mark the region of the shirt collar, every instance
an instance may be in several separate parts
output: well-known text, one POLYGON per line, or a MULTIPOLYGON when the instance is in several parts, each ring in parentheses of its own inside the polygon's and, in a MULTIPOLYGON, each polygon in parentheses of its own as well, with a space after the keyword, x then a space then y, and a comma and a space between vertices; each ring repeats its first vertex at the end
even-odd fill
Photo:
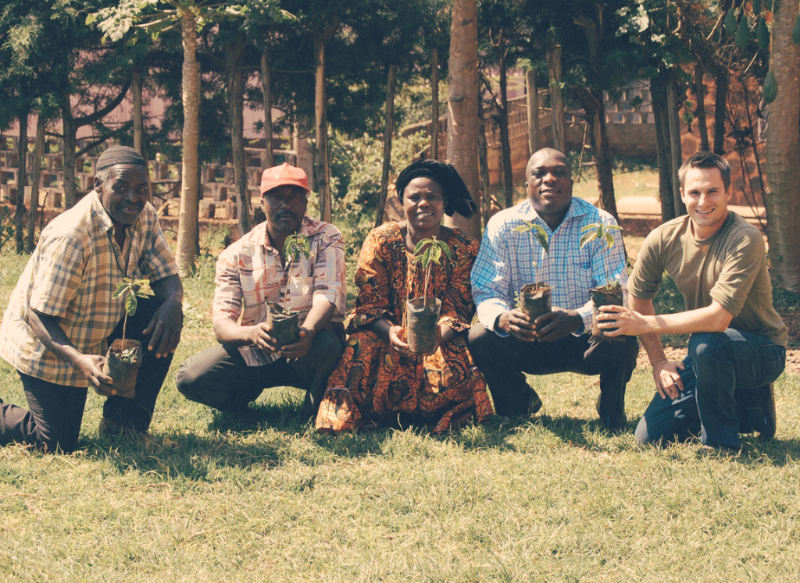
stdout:
MULTIPOLYGON (((270 240, 267 234, 267 223, 266 220, 263 224, 258 226, 255 231, 255 244, 265 247, 268 251, 273 249, 277 252, 283 252, 273 248, 270 243, 270 240)), ((309 231, 308 227, 312 219, 305 214, 301 222, 299 233, 308 237, 309 235, 309 231)))
MULTIPOLYGON (((570 206, 564 220, 565 222, 569 219, 585 215, 589 212, 589 203, 577 197, 573 196, 570 206)), ((518 214, 526 220, 538 219, 543 222, 536 211, 532 206, 529 200, 527 199, 518 206, 518 214)))

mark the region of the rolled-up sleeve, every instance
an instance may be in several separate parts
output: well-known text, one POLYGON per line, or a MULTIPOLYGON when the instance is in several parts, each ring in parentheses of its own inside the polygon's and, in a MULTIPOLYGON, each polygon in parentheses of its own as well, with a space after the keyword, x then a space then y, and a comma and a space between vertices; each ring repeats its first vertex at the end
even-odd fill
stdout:
POLYGON ((327 301, 335 306, 335 316, 343 317, 346 309, 346 272, 344 243, 340 232, 333 225, 328 225, 323 231, 314 268, 313 305, 323 301, 327 301))
POLYGON ((502 234, 502 222, 495 217, 487 225, 478 254, 471 272, 472 293, 477 309, 478 319, 485 329, 493 331, 502 336, 507 335, 503 332, 496 330, 494 326, 497 319, 503 313, 512 309, 513 299, 509 297, 510 268, 508 247, 503 240, 502 234))
POLYGON ((238 322, 241 313, 243 295, 236 256, 232 254, 222 253, 217 261, 215 282, 216 286, 213 304, 213 321, 227 318, 238 322))

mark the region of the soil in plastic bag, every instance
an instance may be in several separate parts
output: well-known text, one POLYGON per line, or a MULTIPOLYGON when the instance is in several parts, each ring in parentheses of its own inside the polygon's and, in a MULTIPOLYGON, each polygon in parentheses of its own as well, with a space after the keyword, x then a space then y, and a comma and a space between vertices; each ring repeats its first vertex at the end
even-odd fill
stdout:
POLYGON ((438 323, 441 306, 441 300, 434 298, 428 298, 426 307, 425 298, 417 298, 406 301, 406 312, 407 326, 406 331, 409 348, 412 352, 419 354, 426 354, 432 352, 436 344, 438 329, 438 323))
POLYGON ((536 284, 530 284, 523 286, 520 290, 521 310, 529 316, 531 323, 535 322, 537 318, 551 311, 551 289, 549 285, 541 283, 536 284))
POLYGON ((287 315, 279 304, 267 302, 268 316, 267 322, 271 325, 270 335, 275 338, 279 349, 284 346, 293 344, 299 341, 299 312, 292 312, 287 315))
POLYGON ((600 341, 607 340, 622 341, 626 340, 624 336, 610 337, 605 336, 604 331, 612 332, 617 328, 599 329, 597 317, 600 307, 606 305, 614 305, 623 306, 623 292, 620 286, 615 286, 610 290, 605 286, 597 288, 591 289, 590 292, 593 304, 592 319, 592 335, 595 340, 600 341))
POLYGON ((109 348, 103 370, 103 372, 112 378, 118 395, 130 398, 135 397, 135 388, 138 371, 141 364, 141 344, 138 340, 124 339, 116 339, 109 348), (131 363, 122 362, 122 351, 131 348, 136 348, 136 353, 135 360, 131 363))

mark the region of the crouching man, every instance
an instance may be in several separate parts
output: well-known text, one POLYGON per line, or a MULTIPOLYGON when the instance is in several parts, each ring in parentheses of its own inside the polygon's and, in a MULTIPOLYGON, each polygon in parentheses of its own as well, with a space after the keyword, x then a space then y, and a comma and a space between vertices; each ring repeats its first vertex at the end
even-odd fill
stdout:
POLYGON ((183 291, 176 264, 148 198, 147 162, 132 148, 113 147, 105 151, 98 160, 95 188, 73 207, 55 218, 43 231, 38 244, 14 290, 0 328, 0 355, 18 370, 30 409, 0 402, 0 444, 25 443, 50 451, 70 452, 76 449, 89 384, 99 394, 106 397, 99 433, 142 435, 148 431, 157 398, 181 334, 183 291), (122 278, 149 279, 156 297, 140 299, 135 315, 127 319, 126 338, 141 341, 143 352, 134 394, 121 394, 102 370, 108 345, 123 334, 124 297, 112 297, 122 278))
POLYGON ((264 171, 261 186, 262 199, 266 220, 220 254, 216 272, 216 291, 213 306, 213 328, 219 344, 200 352, 182 364, 178 374, 178 390, 189 399, 223 411, 235 412, 245 409, 265 388, 285 386, 306 390, 304 416, 315 416, 329 376, 341 356, 344 344, 343 319, 346 296, 344 246, 341 234, 335 226, 306 216, 308 188, 306 175, 303 170, 284 164, 264 171), (299 312, 300 340, 279 348, 267 322, 267 301, 283 305, 285 300, 287 308, 299 312), (294 233, 307 237, 310 249, 308 257, 301 254, 299 261, 286 260, 282 255, 285 240, 294 233))
POLYGON ((631 309, 605 306, 602 327, 619 329, 607 335, 639 335, 652 363, 657 392, 636 429, 636 439, 642 443, 700 436, 702 453, 730 453, 741 449, 739 433, 758 431, 761 438, 772 438, 776 425, 774 400, 771 383, 784 371, 787 329, 772 305, 772 290, 765 258, 765 246, 760 232, 726 207, 732 195, 729 162, 712 153, 700 152, 684 163, 679 172, 682 199, 689 214, 663 224, 646 238, 627 286, 631 295, 631 309), (655 316, 653 302, 664 272, 673 279, 684 298, 687 310, 683 313, 655 316), (681 362, 667 361, 658 334, 691 334, 687 357, 681 362))

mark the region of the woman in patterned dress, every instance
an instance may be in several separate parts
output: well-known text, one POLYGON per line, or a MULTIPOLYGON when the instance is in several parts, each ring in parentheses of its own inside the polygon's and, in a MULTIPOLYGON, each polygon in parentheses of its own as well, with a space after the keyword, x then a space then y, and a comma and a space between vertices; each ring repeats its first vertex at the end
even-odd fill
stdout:
POLYGON ((398 418, 429 425, 435 434, 459 427, 470 420, 482 421, 494 413, 483 376, 477 369, 467 346, 466 337, 475 309, 471 294, 470 273, 479 245, 475 239, 457 229, 440 225, 443 214, 458 212, 468 218, 475 212, 475 206, 462 180, 453 167, 436 161, 425 160, 410 165, 397 177, 397 193, 404 206, 406 220, 400 223, 390 222, 370 232, 363 246, 355 279, 359 292, 355 307, 346 322, 349 338, 344 354, 330 378, 316 421, 317 432, 332 433, 395 422, 398 418), (442 256, 441 265, 433 265, 428 295, 434 295, 442 301, 436 348, 429 354, 416 354, 409 351, 404 326, 405 299, 423 296, 424 276, 422 266, 411 261, 414 248, 421 239, 435 237, 450 246, 452 258, 442 256))

